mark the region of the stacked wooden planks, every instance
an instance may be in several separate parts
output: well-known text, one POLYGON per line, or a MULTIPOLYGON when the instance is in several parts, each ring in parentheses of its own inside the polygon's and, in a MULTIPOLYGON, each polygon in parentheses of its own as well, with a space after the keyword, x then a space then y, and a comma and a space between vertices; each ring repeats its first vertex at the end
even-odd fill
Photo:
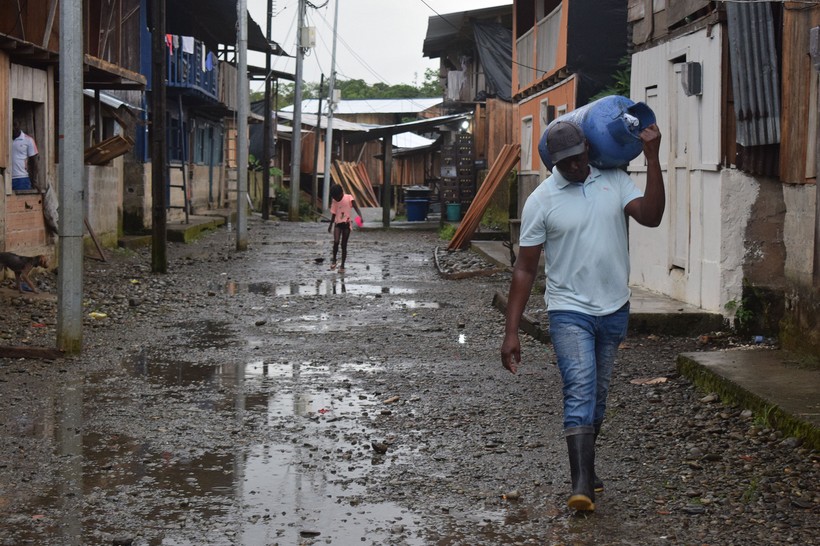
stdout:
POLYGON ((380 206, 374 192, 371 182, 364 166, 362 163, 344 162, 338 160, 334 160, 331 169, 331 174, 335 182, 341 184, 346 193, 352 194, 356 202, 359 206, 370 207, 376 207, 380 206))
POLYGON ((446 250, 453 250, 464 249, 469 245, 470 239, 477 228, 493 194, 499 185, 518 162, 520 154, 520 144, 506 144, 502 148, 466 213, 448 246, 446 250))

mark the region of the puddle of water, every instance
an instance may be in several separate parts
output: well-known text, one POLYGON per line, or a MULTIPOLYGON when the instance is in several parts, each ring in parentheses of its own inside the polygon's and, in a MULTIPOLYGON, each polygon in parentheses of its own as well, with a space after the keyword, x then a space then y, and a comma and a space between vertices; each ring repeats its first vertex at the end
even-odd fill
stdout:
POLYGON ((181 331, 175 337, 185 340, 184 346, 190 348, 201 349, 214 348, 216 347, 223 348, 231 346, 238 342, 238 338, 231 323, 226 321, 204 320, 180 322, 175 326, 181 331))
MULTIPOLYGON (((320 543, 356 544, 363 543, 422 545, 413 514, 395 504, 369 501, 366 483, 373 464, 391 464, 391 460, 377 455, 369 446, 373 432, 361 415, 375 412, 381 401, 352 386, 348 374, 372 371, 381 364, 374 362, 343 363, 337 366, 312 362, 266 363, 263 359, 237 365, 198 366, 176 360, 171 374, 151 371, 168 367, 162 356, 145 353, 123 361, 120 371, 146 377, 173 391, 180 380, 201 381, 206 369, 204 390, 215 403, 209 407, 244 415, 263 415, 263 425, 286 435, 286 439, 210 450, 176 451, 120 433, 83 432, 89 402, 106 394, 112 404, 139 405, 146 401, 130 396, 126 383, 114 380, 117 370, 62 385, 52 404, 59 410, 56 429, 49 435, 58 454, 65 458, 59 486, 17 507, 21 514, 46 513, 49 522, 33 527, 28 516, 14 520, 7 533, 26 542, 39 543, 58 537, 62 545, 92 544, 101 536, 126 537, 140 535, 152 545, 190 545, 225 542, 240 546, 278 543, 301 544, 310 538, 320 543), (235 385, 236 389, 222 389, 221 385, 235 385), (66 505, 66 494, 74 499, 66 505)), ((392 453, 401 458, 403 451, 397 447, 392 453)), ((54 422, 54 415, 41 417, 54 422)))
POLYGON ((440 304, 436 302, 424 302, 413 300, 408 300, 404 299, 392 302, 392 306, 395 307, 411 309, 436 309, 440 308, 440 304))
POLYGON ((315 537, 317 543, 344 544, 394 544, 421 545, 426 543, 415 535, 414 514, 392 503, 367 503, 367 489, 345 474, 345 479, 331 480, 322 472, 298 470, 314 457, 321 455, 308 447, 283 444, 255 446, 242 466, 243 482, 241 494, 245 509, 246 517, 239 534, 239 544, 272 544, 278 539, 290 544, 300 544, 307 537, 315 537), (403 526, 403 532, 395 534, 393 526, 403 526))
POLYGON ((326 296, 346 294, 359 295, 373 295, 377 294, 388 295, 415 294, 417 290, 407 287, 385 286, 380 284, 364 283, 354 283, 346 282, 342 277, 333 279, 319 279, 312 283, 300 283, 278 284, 266 282, 246 283, 246 284, 229 281, 223 287, 224 292, 229 295, 235 295, 244 291, 251 293, 277 297, 298 296, 326 296))

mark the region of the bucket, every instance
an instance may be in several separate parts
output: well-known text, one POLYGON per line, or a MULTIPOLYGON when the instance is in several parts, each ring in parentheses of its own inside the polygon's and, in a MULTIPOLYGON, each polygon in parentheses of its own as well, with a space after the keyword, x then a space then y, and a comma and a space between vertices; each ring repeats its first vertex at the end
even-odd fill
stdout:
POLYGON ((627 97, 612 95, 598 100, 560 116, 549 125, 539 141, 538 150, 543 162, 550 170, 553 166, 546 145, 546 138, 550 128, 557 121, 573 121, 581 127, 589 144, 589 163, 600 169, 616 168, 627 164, 642 152, 643 144, 639 135, 641 131, 656 121, 653 111, 644 103, 636 103, 627 97))
POLYGON ((407 220, 411 222, 414 221, 424 221, 427 216, 427 211, 429 203, 429 199, 406 199, 405 202, 407 216, 407 220))
POLYGON ((461 203, 448 203, 446 206, 446 215, 447 221, 453 222, 457 222, 461 220, 461 203))

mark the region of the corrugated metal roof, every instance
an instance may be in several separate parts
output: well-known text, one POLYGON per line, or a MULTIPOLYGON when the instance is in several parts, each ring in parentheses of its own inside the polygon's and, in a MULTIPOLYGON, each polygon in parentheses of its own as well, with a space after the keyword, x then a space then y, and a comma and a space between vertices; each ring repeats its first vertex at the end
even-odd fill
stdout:
POLYGON ((780 143, 780 110, 778 62, 775 44, 773 19, 770 4, 747 1, 726 2, 735 114, 737 119, 737 142, 745 147, 780 143))
MULTIPOLYGON (((413 98, 411 99, 353 99, 340 101, 334 110, 334 114, 415 114, 425 111, 442 103, 443 98, 413 98)), ((318 108, 318 99, 307 99, 302 101, 302 113, 315 113, 318 108)), ((284 112, 293 112, 293 105, 281 109, 284 112)), ((327 113, 327 102, 322 100, 322 111, 327 113)))
MULTIPOLYGON (((374 126, 355 123, 335 118, 333 120, 333 129, 345 131, 367 131, 374 126)), ((311 114, 304 112, 301 115, 301 124, 315 127, 317 123, 317 118, 316 114, 311 114)), ((280 111, 278 114, 278 119, 293 121, 293 112, 280 111)), ((327 117, 323 115, 321 118, 321 128, 327 128, 327 117)))
MULTIPOLYGON (((143 109, 122 100, 107 93, 100 91, 100 102, 109 106, 115 109, 124 106, 130 109, 138 111, 143 111, 143 109)), ((95 90, 89 89, 83 89, 83 94, 91 98, 95 98, 95 90)))

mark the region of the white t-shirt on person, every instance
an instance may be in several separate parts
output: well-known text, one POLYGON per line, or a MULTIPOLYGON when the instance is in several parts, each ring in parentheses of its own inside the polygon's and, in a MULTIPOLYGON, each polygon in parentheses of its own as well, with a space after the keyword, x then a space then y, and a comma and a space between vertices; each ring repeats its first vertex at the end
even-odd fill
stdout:
POLYGON ((545 245, 547 288, 545 299, 548 310, 574 311, 600 317, 616 311, 629 300, 631 293, 628 286, 629 266, 627 225, 624 207, 642 194, 627 173, 619 169, 600 170, 590 165, 590 174, 583 183, 568 182, 555 167, 552 175, 540 184, 527 199, 522 212, 519 243, 521 247, 545 245))
POLYGON ((39 153, 34 139, 21 131, 17 138, 13 139, 12 147, 13 151, 12 174, 12 178, 20 178, 29 176, 28 169, 28 158, 35 156, 39 153))

